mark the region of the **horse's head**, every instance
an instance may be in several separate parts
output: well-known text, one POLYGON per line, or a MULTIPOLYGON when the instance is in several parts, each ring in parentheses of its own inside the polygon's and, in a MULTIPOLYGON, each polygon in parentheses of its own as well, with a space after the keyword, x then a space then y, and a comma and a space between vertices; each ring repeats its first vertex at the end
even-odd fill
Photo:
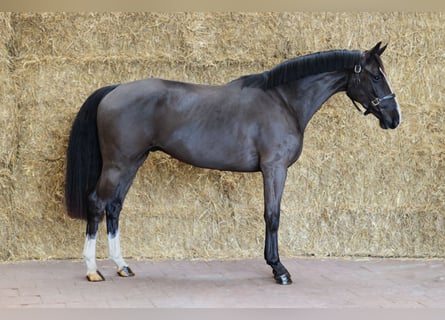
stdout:
POLYGON ((360 64, 355 65, 353 72, 348 84, 347 93, 348 97, 352 100, 355 106, 360 110, 356 103, 357 100, 366 110, 364 113, 365 115, 372 114, 379 119, 381 128, 386 129, 390 128, 395 129, 401 121, 401 114, 399 105, 384 72, 384 68, 380 56, 385 50, 387 46, 381 47, 381 41, 371 49, 362 53, 360 64))

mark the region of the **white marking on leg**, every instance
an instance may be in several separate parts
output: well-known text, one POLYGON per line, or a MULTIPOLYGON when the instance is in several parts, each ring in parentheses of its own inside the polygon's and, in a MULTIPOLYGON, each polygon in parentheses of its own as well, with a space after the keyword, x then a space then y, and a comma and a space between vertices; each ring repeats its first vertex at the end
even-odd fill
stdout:
POLYGON ((124 267, 128 266, 124 260, 122 256, 120 244, 119 230, 117 230, 115 236, 113 237, 109 232, 108 236, 109 256, 110 259, 114 261, 118 269, 119 270, 120 270, 124 267))
POLYGON ((96 260, 96 242, 97 234, 92 236, 88 235, 86 236, 84 248, 83 253, 84 258, 87 268, 87 275, 90 274, 96 273, 97 269, 96 260))

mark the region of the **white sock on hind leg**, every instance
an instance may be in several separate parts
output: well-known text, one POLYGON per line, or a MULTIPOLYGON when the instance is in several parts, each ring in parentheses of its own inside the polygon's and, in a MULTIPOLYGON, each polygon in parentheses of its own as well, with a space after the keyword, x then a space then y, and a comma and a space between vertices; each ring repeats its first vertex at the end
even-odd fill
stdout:
POLYGON ((113 238, 109 232, 108 237, 109 257, 109 258, 114 261, 118 268, 118 270, 122 269, 123 267, 128 266, 127 265, 122 256, 120 244, 119 230, 118 229, 114 237, 113 238))

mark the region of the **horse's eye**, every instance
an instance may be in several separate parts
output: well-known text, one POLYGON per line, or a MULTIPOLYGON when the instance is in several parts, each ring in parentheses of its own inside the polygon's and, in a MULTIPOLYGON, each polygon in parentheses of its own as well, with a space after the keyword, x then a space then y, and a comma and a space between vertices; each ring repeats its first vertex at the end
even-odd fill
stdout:
POLYGON ((374 81, 380 81, 381 77, 380 75, 375 75, 373 78, 374 81))

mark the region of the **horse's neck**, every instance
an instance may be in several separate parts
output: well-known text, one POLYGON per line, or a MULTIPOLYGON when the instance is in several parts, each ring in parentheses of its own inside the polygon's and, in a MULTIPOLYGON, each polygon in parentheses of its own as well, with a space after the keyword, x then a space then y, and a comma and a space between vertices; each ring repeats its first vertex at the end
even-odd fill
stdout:
POLYGON ((284 98, 288 106, 292 108, 302 130, 304 130, 313 116, 328 99, 333 95, 339 92, 346 90, 348 78, 347 74, 343 72, 331 72, 310 76, 302 79, 276 88, 277 92, 284 98))

